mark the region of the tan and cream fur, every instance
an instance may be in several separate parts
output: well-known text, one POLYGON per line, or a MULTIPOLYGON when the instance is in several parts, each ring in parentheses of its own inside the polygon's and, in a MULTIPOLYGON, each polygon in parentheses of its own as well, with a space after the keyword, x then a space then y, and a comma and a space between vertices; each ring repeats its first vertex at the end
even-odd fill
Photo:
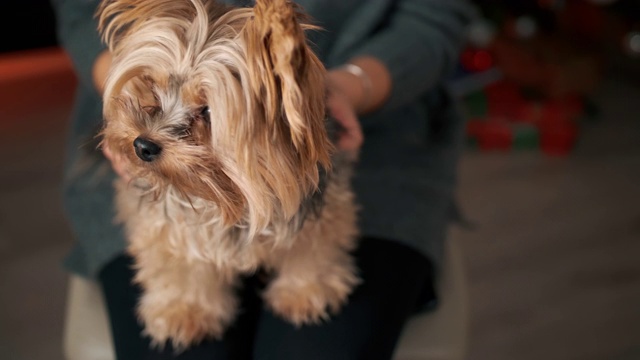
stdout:
POLYGON ((257 0, 253 8, 231 8, 207 0, 104 0, 99 10, 100 31, 113 56, 113 65, 105 85, 102 143, 112 153, 128 160, 132 181, 117 180, 117 219, 124 224, 129 242, 128 250, 135 260, 137 282, 144 290, 137 310, 146 332, 157 345, 170 341, 180 349, 209 337, 220 337, 236 315, 238 303, 235 295, 240 276, 263 270, 273 275, 262 296, 270 310, 295 324, 316 323, 339 311, 359 279, 350 254, 356 239, 356 209, 350 186, 350 162, 333 147, 326 111, 325 68, 307 45, 305 31, 313 28, 294 4, 284 0, 257 0))

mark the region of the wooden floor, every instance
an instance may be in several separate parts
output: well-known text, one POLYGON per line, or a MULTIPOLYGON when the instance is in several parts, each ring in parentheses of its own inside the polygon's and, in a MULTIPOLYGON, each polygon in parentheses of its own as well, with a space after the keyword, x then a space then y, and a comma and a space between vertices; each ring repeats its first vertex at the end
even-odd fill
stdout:
POLYGON ((460 199, 478 228, 471 232, 455 231, 454 235, 463 239, 471 289, 472 334, 470 360, 640 360, 640 119, 638 109, 640 89, 619 79, 606 82, 597 97, 602 111, 600 119, 585 125, 579 146, 571 157, 554 159, 531 154, 510 154, 502 155, 466 154, 461 165, 460 199))
MULTIPOLYGON (((568 158, 550 158, 534 153, 484 154, 466 152, 461 164, 460 198, 468 217, 477 227, 473 230, 454 229, 452 235, 459 238, 464 246, 472 309, 470 349, 469 360, 640 360, 640 121, 637 108, 640 103, 640 86, 622 78, 609 78, 596 98, 602 110, 600 120, 585 125, 578 149, 568 158)), ((60 262, 71 243, 71 235, 61 212, 60 184, 66 122, 69 108, 48 106, 36 114, 27 113, 9 126, 4 122, 0 132, 0 360, 60 360, 66 281, 60 262)))

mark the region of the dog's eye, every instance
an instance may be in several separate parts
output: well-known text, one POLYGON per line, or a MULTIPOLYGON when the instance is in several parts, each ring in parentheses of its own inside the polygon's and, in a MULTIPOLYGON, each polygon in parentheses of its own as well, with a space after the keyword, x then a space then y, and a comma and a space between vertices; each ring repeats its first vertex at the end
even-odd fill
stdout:
POLYGON ((200 117, 202 117, 208 124, 210 121, 210 108, 207 106, 205 106, 201 108, 200 113, 200 117))
POLYGON ((145 112, 150 116, 154 116, 161 112, 161 108, 158 106, 143 106, 142 109, 145 112))

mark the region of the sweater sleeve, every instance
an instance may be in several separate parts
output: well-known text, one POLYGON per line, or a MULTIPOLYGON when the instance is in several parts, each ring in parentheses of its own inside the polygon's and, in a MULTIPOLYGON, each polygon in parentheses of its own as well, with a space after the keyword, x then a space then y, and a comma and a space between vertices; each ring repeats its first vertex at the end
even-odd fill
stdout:
POLYGON ((98 5, 98 0, 50 0, 56 14, 58 39, 62 46, 69 55, 74 65, 76 73, 85 88, 94 89, 93 83, 92 70, 94 62, 98 56, 106 47, 102 42, 97 30, 97 20, 94 16, 98 5))
POLYGON ((390 72, 392 83, 391 96, 380 111, 390 110, 414 101, 427 91, 443 80, 452 72, 458 60, 458 56, 465 42, 468 23, 476 13, 476 9, 464 0, 398 0, 394 6, 384 25, 367 40, 348 54, 350 58, 361 56, 372 56, 382 61, 390 72))

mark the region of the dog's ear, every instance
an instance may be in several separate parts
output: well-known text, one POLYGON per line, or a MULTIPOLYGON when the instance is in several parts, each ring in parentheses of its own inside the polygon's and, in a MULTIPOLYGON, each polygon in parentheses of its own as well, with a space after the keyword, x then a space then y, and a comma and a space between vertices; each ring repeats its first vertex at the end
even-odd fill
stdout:
POLYGON ((303 159, 315 165, 320 164, 329 168, 331 145, 325 130, 325 103, 326 99, 324 66, 307 45, 305 30, 318 28, 308 24, 308 20, 299 7, 288 0, 256 0, 253 10, 255 15, 248 20, 243 32, 247 48, 247 60, 251 78, 251 85, 255 99, 254 104, 260 104, 268 127, 274 132, 274 136, 285 133, 303 159))
POLYGON ((102 0, 94 16, 98 19, 98 30, 104 42, 108 47, 111 52, 114 52, 116 45, 124 37, 138 26, 147 17, 142 15, 141 9, 142 1, 136 0, 102 0))

